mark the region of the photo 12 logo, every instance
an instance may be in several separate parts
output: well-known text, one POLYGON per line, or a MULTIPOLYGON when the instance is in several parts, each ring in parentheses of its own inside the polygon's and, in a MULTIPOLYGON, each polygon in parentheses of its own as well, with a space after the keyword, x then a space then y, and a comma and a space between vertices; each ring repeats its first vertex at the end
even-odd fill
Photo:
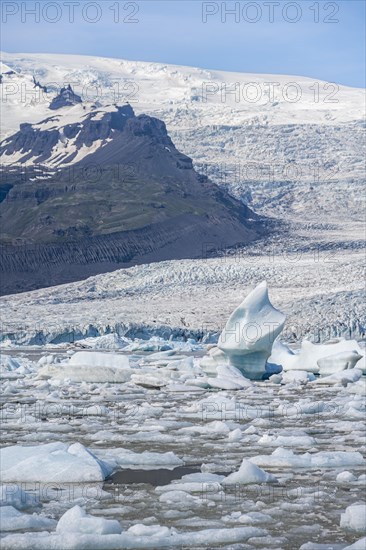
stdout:
POLYGON ((206 24, 212 22, 218 22, 225 23, 229 22, 242 23, 269 23, 282 22, 293 24, 305 19, 315 23, 328 23, 332 24, 339 23, 338 15, 340 10, 338 2, 313 2, 305 0, 301 2, 275 2, 271 1, 257 2, 253 1, 221 2, 211 2, 213 1, 202 2, 202 22, 206 24))
POLYGON ((139 16, 140 6, 138 2, 130 1, 117 1, 111 2, 105 1, 99 2, 67 1, 33 2, 27 1, 4 1, 1 6, 2 22, 5 24, 14 20, 18 22, 25 23, 31 22, 36 23, 47 23, 54 24, 59 22, 78 23, 84 22, 85 23, 94 24, 104 20, 118 24, 121 23, 139 23, 139 16))

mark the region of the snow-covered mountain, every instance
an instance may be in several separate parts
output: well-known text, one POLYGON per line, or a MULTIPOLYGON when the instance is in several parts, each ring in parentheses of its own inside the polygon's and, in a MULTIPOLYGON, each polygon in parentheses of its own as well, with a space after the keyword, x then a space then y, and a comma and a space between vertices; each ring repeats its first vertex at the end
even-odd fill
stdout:
MULTIPOLYGON (((360 216, 360 198, 364 173, 365 142, 364 137, 364 91, 303 77, 278 75, 263 75, 221 72, 187 67, 101 58, 52 54, 4 54, 2 69, 2 108, 3 132, 8 136, 18 130, 21 123, 37 123, 51 115, 50 104, 63 88, 70 84, 76 95, 80 96, 87 111, 92 104, 102 107, 109 104, 129 102, 137 113, 147 113, 163 120, 173 140, 182 152, 193 158, 196 168, 261 212, 296 218, 317 219, 333 213, 330 204, 339 203, 339 217, 360 216)), ((2 163, 19 162, 19 156, 2 156, 2 163)), ((70 108, 69 116, 76 112, 80 105, 70 108)))
POLYGON ((185 257, 201 257, 203 250, 221 249, 223 241, 227 246, 243 245, 268 232, 263 221, 245 205, 193 169, 192 160, 178 151, 167 133, 165 123, 156 118, 145 115, 136 116, 130 105, 86 108, 70 87, 65 87, 52 101, 52 114, 38 124, 22 123, 19 131, 2 142, 0 152, 3 157, 14 159, 2 170, 0 182, 0 215, 3 225, 0 254, 2 293, 8 293, 81 279, 91 275, 138 263, 185 257), (23 170, 29 163, 34 169, 23 170))

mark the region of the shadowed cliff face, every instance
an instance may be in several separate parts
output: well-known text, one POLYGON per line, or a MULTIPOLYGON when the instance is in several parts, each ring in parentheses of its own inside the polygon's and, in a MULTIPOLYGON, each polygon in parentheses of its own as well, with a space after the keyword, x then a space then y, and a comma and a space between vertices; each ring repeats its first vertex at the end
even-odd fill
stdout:
POLYGON ((80 109, 81 116, 73 123, 64 115, 53 116, 36 125, 23 124, 18 132, 0 145, 1 160, 7 164, 0 179, 1 255, 2 293, 10 293, 68 282, 133 264, 175 258, 201 257, 206 251, 252 241, 264 232, 262 221, 244 205, 194 171, 191 159, 177 151, 167 133, 165 124, 159 120, 145 115, 136 116, 130 106, 86 110, 78 104, 71 113, 75 120, 75 109, 80 109))

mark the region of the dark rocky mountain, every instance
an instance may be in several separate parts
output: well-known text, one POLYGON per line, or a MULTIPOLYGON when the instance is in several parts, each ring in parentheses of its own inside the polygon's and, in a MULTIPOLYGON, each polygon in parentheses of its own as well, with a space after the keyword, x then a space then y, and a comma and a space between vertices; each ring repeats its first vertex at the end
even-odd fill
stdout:
POLYGON ((50 110, 56 110, 61 108, 75 105, 82 102, 81 97, 74 93, 70 84, 66 87, 63 87, 55 98, 53 98, 49 106, 50 110))
POLYGON ((135 264, 177 258, 200 257, 208 251, 250 242, 266 232, 265 223, 248 208, 194 170, 191 159, 178 151, 171 140, 162 121, 145 115, 137 116, 129 105, 99 109, 76 105, 33 125, 23 123, 18 132, 0 144, 0 153, 4 168, 0 179, 1 265, 1 293, 5 294, 64 283, 135 264))

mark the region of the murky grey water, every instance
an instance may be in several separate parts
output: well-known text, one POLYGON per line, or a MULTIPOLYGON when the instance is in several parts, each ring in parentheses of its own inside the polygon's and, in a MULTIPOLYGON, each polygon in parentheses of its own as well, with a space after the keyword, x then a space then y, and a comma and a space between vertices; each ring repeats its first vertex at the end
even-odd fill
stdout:
POLYGON ((200 472, 199 466, 195 468, 182 466, 170 470, 161 468, 154 470, 140 470, 124 469, 118 470, 106 479, 105 487, 107 488, 111 485, 117 485, 121 486, 133 484, 148 484, 154 487, 167 485, 172 481, 180 478, 185 475, 200 472))

